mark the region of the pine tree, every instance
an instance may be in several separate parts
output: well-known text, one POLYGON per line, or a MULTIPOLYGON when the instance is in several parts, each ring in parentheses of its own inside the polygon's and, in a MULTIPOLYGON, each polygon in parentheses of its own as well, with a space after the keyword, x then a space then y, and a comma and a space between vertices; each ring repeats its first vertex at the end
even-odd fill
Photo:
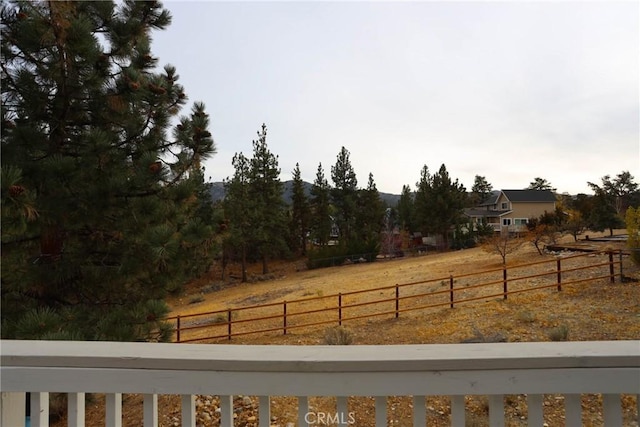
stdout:
MULTIPOLYGON (((232 163, 235 169, 234 176, 230 179, 225 180, 224 184, 225 190, 224 209, 226 221, 228 225, 226 232, 227 236, 224 245, 225 250, 232 249, 236 251, 241 263, 241 281, 246 283, 247 279, 246 267, 247 263, 247 252, 249 247, 252 242, 252 229, 253 225, 251 215, 254 209, 250 195, 250 161, 241 153, 236 153, 232 159, 232 163)), ((224 259, 231 256, 228 254, 224 254, 224 259)))
POLYGON ((331 169, 331 176, 334 186, 331 192, 331 199, 336 211, 336 221, 339 231, 341 243, 348 244, 355 232, 356 205, 357 199, 357 180, 356 175, 349 158, 350 152, 343 146, 337 157, 336 163, 331 169))
POLYGON ((417 229, 412 231, 419 231, 425 234, 427 233, 428 225, 429 199, 430 195, 432 178, 427 165, 424 164, 420 172, 420 178, 416 185, 416 191, 414 196, 413 209, 413 223, 416 228, 417 229))
POLYGON ((528 185, 527 189, 532 190, 536 190, 540 191, 547 190, 551 191, 555 193, 558 190, 552 186, 550 182, 543 178, 537 177, 528 185))
POLYGON ((381 199, 372 175, 370 172, 368 180, 367 188, 359 191, 357 203, 358 206, 356 218, 357 226, 357 233, 361 241, 365 242, 378 241, 384 224, 385 207, 381 199))
POLYGON ((311 234, 315 242, 322 246, 327 244, 331 236, 332 226, 332 222, 330 200, 330 187, 325 177, 323 168, 321 162, 318 166, 315 180, 311 189, 311 198, 310 202, 311 212, 311 234))
POLYGON ((474 179, 474 183, 471 190, 470 200, 469 201, 471 206, 476 206, 480 204, 486 200, 491 194, 493 189, 492 184, 489 183, 484 176, 476 175, 474 179))
POLYGON ((305 193, 304 182, 302 181, 300 169, 297 162, 293 173, 292 196, 290 227, 291 244, 290 245, 292 251, 305 255, 307 246, 307 237, 310 225, 310 212, 309 201, 305 193))
POLYGON ((190 116, 182 118, 169 136, 171 122, 187 101, 174 67, 166 66, 162 72, 155 71, 158 60, 150 51, 151 31, 165 29, 171 17, 159 2, 69 2, 6 2, 2 7, 2 112, 2 337, 11 338, 111 340, 169 339, 170 329, 161 319, 169 311, 163 300, 167 292, 178 288, 199 269, 211 242, 212 229, 198 214, 198 195, 203 185, 198 163, 215 152, 203 104, 195 103, 190 116))
POLYGON ((630 206, 634 206, 640 203, 640 191, 638 191, 638 184, 634 182, 634 178, 629 171, 623 171, 612 180, 608 174, 601 178, 602 186, 589 182, 588 184, 597 196, 601 193, 605 195, 610 204, 611 203, 617 214, 621 219, 625 217, 626 209, 630 206))
POLYGON ((412 231, 414 228, 413 221, 414 215, 414 197, 411 191, 410 186, 404 184, 402 190, 398 203, 397 208, 399 221, 401 229, 407 231, 412 231))
POLYGON ((445 248, 449 248, 449 232, 461 219, 463 209, 466 203, 466 191, 463 185, 456 180, 452 181, 443 163, 436 174, 430 175, 425 165, 422 170, 417 192, 415 205, 418 222, 424 232, 437 234, 442 236, 445 248))
POLYGON ((283 252, 286 247, 286 226, 282 184, 279 178, 280 172, 278 165, 278 158, 268 148, 266 139, 267 133, 267 125, 263 124, 257 140, 253 141, 253 156, 250 161, 249 180, 250 197, 254 208, 251 213, 252 231, 255 246, 263 263, 263 274, 268 274, 268 259, 283 252))

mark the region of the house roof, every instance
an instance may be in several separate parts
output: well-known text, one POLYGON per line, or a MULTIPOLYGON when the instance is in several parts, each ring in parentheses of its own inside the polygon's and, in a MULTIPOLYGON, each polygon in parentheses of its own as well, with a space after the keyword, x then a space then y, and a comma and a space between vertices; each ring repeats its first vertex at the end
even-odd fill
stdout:
POLYGON ((492 205, 496 204, 499 197, 501 193, 501 191, 497 190, 493 190, 495 191, 492 191, 490 196, 489 196, 478 206, 483 206, 492 205))
POLYGON ((502 193, 512 202, 555 202, 556 200, 554 194, 549 190, 502 190, 502 193))
POLYGON ((556 200, 554 194, 549 190, 501 190, 493 191, 491 195, 478 206, 496 205, 501 193, 504 194, 507 199, 512 202, 555 202, 556 200))

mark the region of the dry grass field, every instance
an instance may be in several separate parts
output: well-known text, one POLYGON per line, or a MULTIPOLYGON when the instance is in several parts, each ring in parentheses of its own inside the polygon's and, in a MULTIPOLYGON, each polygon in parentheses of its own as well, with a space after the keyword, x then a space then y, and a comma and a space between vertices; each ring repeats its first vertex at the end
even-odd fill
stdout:
MULTIPOLYGON (((457 305, 453 310, 447 306, 401 313, 397 319, 392 315, 342 322, 352 339, 352 344, 406 344, 457 343, 465 341, 486 341, 617 340, 640 339, 640 273, 625 256, 623 263, 624 273, 629 280, 613 284, 604 279, 564 286, 562 292, 552 288, 512 295, 507 299, 492 297, 457 305)), ((173 313, 182 315, 305 298, 317 298, 299 311, 321 307, 325 295, 460 275, 500 268, 502 258, 475 248, 460 251, 428 254, 391 260, 306 271, 302 263, 274 263, 268 276, 258 274, 260 266, 251 266, 249 283, 220 282, 220 272, 213 270, 209 276, 188 285, 183 294, 169 301, 173 313)), ((326 330, 334 324, 289 330, 285 336, 279 331, 206 341, 219 344, 310 345, 324 344, 326 330)), ((272 401, 272 425, 286 427, 297 419, 296 401, 292 398, 277 398, 272 401)), ((411 399, 402 397, 390 397, 388 407, 389 426, 411 426, 411 399)), ((426 402, 430 426, 449 425, 450 403, 447 397, 432 396, 426 402)), ((526 425, 526 396, 505 396, 506 425, 513 426, 526 425)), ((602 426, 601 396, 583 395, 583 426, 602 426)), ((216 396, 198 396, 199 423, 203 426, 219 426, 216 396)), ((161 426, 178 425, 180 406, 177 397, 163 395, 159 400, 161 426)), ((487 398, 474 397, 467 400, 468 426, 487 426, 487 398)), ((551 427, 563 425, 563 396, 548 395, 544 398, 546 424, 551 427)), ((373 425, 373 400, 368 398, 350 398, 350 410, 356 411, 357 427, 373 425)), ((554 254, 539 255, 531 244, 527 244, 506 258, 509 266, 556 258, 554 254)), ((141 396, 127 395, 123 410, 125 426, 141 426, 141 396)), ((252 397, 236 402, 242 408, 236 421, 237 426, 257 426, 256 401, 252 397)), ((625 425, 637 425, 635 396, 624 396, 625 425)), ((335 411, 333 398, 312 398, 310 404, 317 410, 335 411)), ((593 255, 575 259, 579 266, 607 262, 607 256, 593 255)), ((88 419, 101 419, 101 399, 97 397, 96 403, 87 405, 88 419)), ((438 281, 424 285, 420 292, 447 289, 449 283, 438 281)), ((537 273, 553 264, 525 268, 519 275, 537 273)), ((623 249, 622 243, 599 243, 602 249, 623 249)), ((320 320, 335 313, 323 312, 315 314, 320 320)), ((392 296, 390 291, 380 291, 380 299, 392 296)), ((456 286, 473 286, 461 279, 456 281, 456 286)), ((374 310, 373 304, 357 310, 374 310)), ((525 282, 556 279, 535 278, 525 282)), ((466 297, 475 295, 473 287, 466 297)), ((231 268, 231 276, 240 275, 231 268)))

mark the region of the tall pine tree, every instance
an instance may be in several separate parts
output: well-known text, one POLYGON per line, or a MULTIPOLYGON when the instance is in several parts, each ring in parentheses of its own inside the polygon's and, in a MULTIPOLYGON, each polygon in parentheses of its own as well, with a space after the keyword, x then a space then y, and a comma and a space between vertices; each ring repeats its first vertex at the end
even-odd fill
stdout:
POLYGON ((278 164, 278 157, 269 150, 267 143, 267 127, 263 124, 257 140, 253 141, 253 156, 250 161, 249 182, 250 198, 254 208, 251 213, 252 231, 255 246, 263 263, 263 274, 268 273, 268 259, 282 253, 286 247, 286 226, 283 196, 283 188, 279 177, 280 171, 278 164))
POLYGON ((293 172, 292 195, 292 202, 290 220, 290 236, 291 242, 290 246, 293 252, 303 255, 306 254, 308 235, 310 224, 310 212, 309 201, 305 192, 304 182, 302 181, 300 169, 297 162, 293 172))
POLYGON ((336 211, 336 221, 339 231, 341 244, 348 244, 351 239, 354 238, 357 203, 357 180, 356 175, 349 158, 350 152, 343 146, 337 157, 336 163, 331 169, 331 176, 334 186, 331 192, 331 199, 336 211))
POLYGON ((325 177, 323 168, 321 162, 318 166, 315 179, 311 191, 311 198, 310 202, 311 212, 311 234, 315 242, 322 246, 326 245, 330 240, 332 228, 332 223, 330 199, 330 187, 325 177))
MULTIPOLYGON (((247 282, 247 276, 246 268, 247 262, 247 254, 249 247, 252 242, 252 229, 253 225, 251 215, 254 209, 250 195, 250 161, 241 153, 236 153, 232 159, 232 163, 235 169, 234 176, 230 179, 225 180, 224 184, 225 190, 224 209, 226 221, 228 225, 226 240, 224 244, 225 251, 234 250, 236 256, 233 258, 239 258, 241 263, 241 278, 242 282, 247 282)), ((225 259, 232 256, 226 252, 223 256, 225 259)))
POLYGON ((379 241, 381 232, 384 224, 385 207, 381 199, 372 175, 370 172, 366 189, 361 189, 358 193, 358 208, 356 217, 359 239, 364 242, 375 242, 379 241))
POLYGON ((215 152, 203 104, 195 104, 189 116, 183 116, 171 132, 170 123, 185 104, 186 96, 174 68, 167 65, 161 73, 156 70, 157 61, 150 51, 151 31, 164 29, 170 24, 170 15, 159 2, 64 2, 4 2, 1 12, 2 92, 2 338, 113 340, 169 339, 170 329, 160 319, 168 312, 163 300, 168 290, 176 289, 199 269, 212 237, 211 227, 198 216, 198 194, 203 186, 199 163, 215 152))
POLYGON ((414 196, 411 190, 409 185, 403 185, 402 191, 397 205, 398 219, 401 229, 405 231, 410 231, 410 232, 414 230, 414 196))
POLYGON ((454 226, 461 220, 463 209, 466 203, 466 188, 456 180, 452 181, 443 163, 436 174, 430 175, 425 165, 422 170, 415 201, 415 208, 418 222, 423 232, 436 234, 442 236, 444 248, 449 248, 449 234, 454 226))

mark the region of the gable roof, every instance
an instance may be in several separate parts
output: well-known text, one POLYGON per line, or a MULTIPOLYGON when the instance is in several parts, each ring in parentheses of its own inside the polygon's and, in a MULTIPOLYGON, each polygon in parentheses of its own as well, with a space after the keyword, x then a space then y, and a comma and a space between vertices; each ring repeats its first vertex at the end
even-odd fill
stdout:
POLYGON ((502 192, 509 201, 514 202, 555 202, 556 199, 553 193, 549 190, 530 190, 527 189, 523 190, 502 190, 502 192))
POLYGON ((501 191, 499 190, 495 190, 491 192, 491 193, 479 206, 495 205, 501 193, 501 191))

